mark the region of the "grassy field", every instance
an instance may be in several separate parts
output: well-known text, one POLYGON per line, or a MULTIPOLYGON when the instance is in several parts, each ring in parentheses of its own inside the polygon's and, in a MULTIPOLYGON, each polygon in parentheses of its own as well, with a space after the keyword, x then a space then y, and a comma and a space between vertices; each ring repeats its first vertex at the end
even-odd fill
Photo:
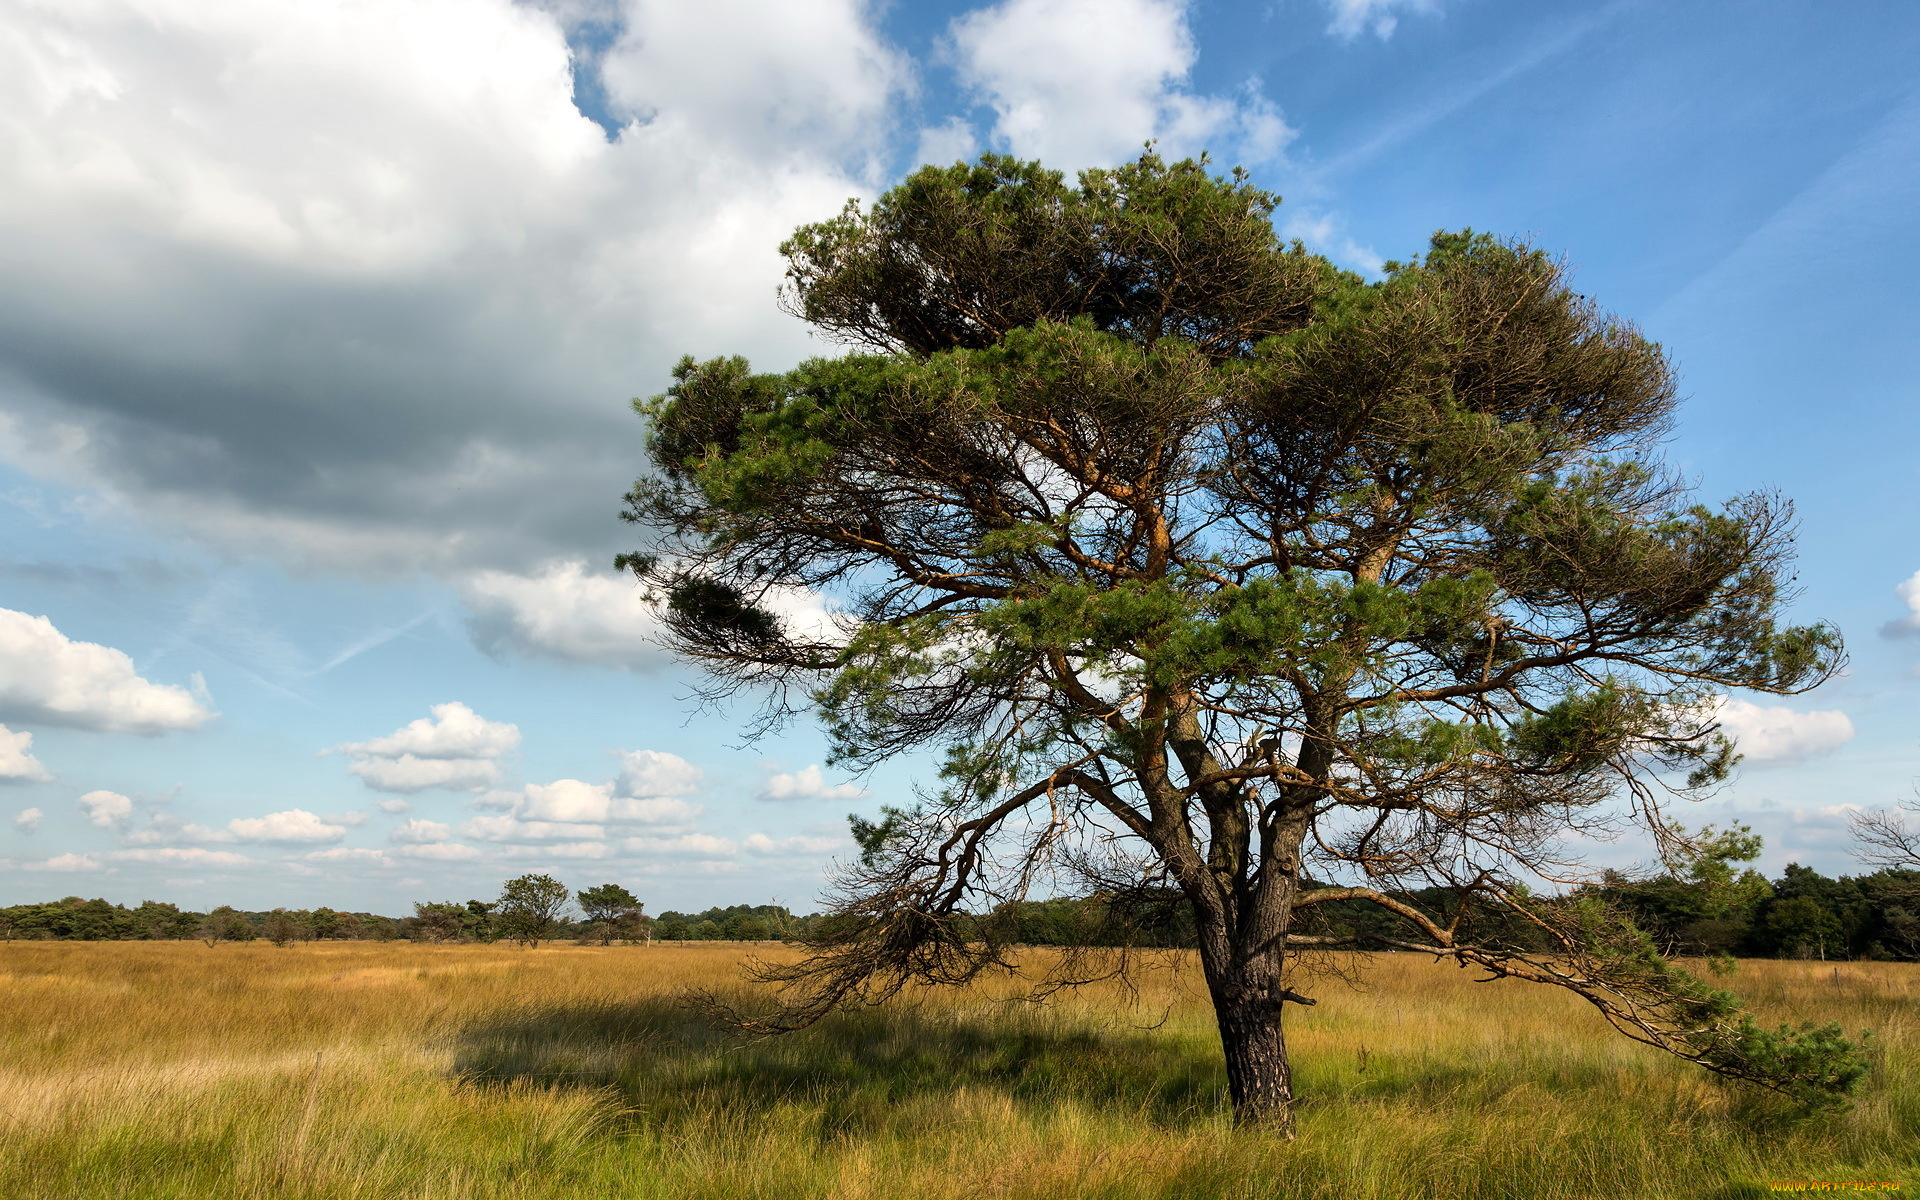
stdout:
POLYGON ((1445 1198, 1736 1197, 1767 1194, 1775 1180, 1920 1184, 1920 966, 1746 962, 1731 982, 1768 1018, 1874 1028, 1876 1069, 1850 1113, 1798 1120, 1613 1034, 1572 998, 1520 983, 1475 984, 1470 974, 1406 954, 1374 958, 1360 987, 1322 979, 1317 1008, 1292 1012, 1301 1137, 1291 1145, 1229 1127, 1217 1047, 1194 969, 1171 957, 1142 980, 1137 999, 1110 985, 1034 1007, 1007 981, 845 1017, 791 1038, 744 1045, 714 1035, 673 1001, 684 985, 733 986, 744 951, 729 945, 588 948, 336 943, 295 946, 140 943, 17 943, 0 948, 0 1195, 8 1198, 557 1197, 1224 1197, 1434 1200, 1445 1198))

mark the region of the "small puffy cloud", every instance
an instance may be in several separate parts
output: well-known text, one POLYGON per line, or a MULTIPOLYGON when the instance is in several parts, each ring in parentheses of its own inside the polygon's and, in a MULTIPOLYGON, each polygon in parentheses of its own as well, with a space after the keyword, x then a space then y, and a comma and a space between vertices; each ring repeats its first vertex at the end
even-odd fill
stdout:
POLYGON ((577 858, 584 859, 598 859, 608 857, 611 852, 606 843, 597 841, 533 845, 511 845, 504 848, 503 853, 507 858, 522 859, 577 858))
POLYGON ((836 800, 855 800, 866 796, 865 789, 850 783, 831 785, 826 783, 822 770, 818 765, 810 765, 797 772, 779 772, 770 776, 757 793, 759 799, 775 801, 836 800))
POLYGON ((31 752, 33 735, 28 732, 14 732, 0 724, 0 782, 46 782, 54 777, 31 752))
POLYGON ((67 873, 95 872, 103 869, 103 864, 96 856, 87 854, 64 853, 38 862, 25 864, 27 870, 67 873))
POLYGON ((89 822, 100 828, 109 828, 123 824, 132 816, 133 804, 129 797, 112 791, 96 790, 81 795, 76 802, 84 812, 89 822))
POLYGON ((125 652, 98 644, 70 640, 45 617, 0 608, 0 719, 65 726, 98 731, 155 735, 166 731, 196 729, 213 714, 188 689, 150 682, 139 675, 125 652))
POLYGON ((430 706, 431 717, 414 720, 390 735, 365 742, 344 744, 341 749, 351 754, 382 757, 416 756, 441 759, 492 758, 505 754, 520 745, 520 731, 511 723, 487 721, 460 701, 430 706))
POLYGON ((557 822, 596 822, 605 820, 611 805, 611 785, 591 785, 574 779, 561 779, 549 784, 531 784, 525 788, 524 799, 516 810, 516 816, 526 820, 557 822))
POLYGON ((461 594, 470 611, 469 632, 477 647, 494 656, 544 657, 567 662, 637 671, 659 669, 670 661, 657 639, 659 626, 632 577, 589 571, 583 559, 550 563, 527 575, 494 570, 474 572, 461 584, 461 594))
POLYGON ((402 799, 395 798, 378 801, 378 806, 383 812, 393 815, 404 814, 411 811, 411 803, 402 799))
POLYGON ((344 825, 328 823, 312 812, 296 808, 256 818, 240 818, 229 821, 228 828, 239 839, 255 842, 290 843, 312 843, 337 841, 345 834, 344 825))
POLYGON ((1895 587, 1896 594, 1909 611, 1906 616, 1890 621, 1881 628, 1882 636, 1893 638, 1920 636, 1920 570, 1895 587))
POLYGON ((375 790, 397 793, 413 793, 432 789, 479 790, 499 781, 500 771, 494 760, 518 746, 521 732, 512 723, 487 721, 463 703, 451 702, 430 707, 431 717, 414 720, 388 736, 337 747, 350 757, 349 771, 375 790))
POLYGON ((38 830, 43 820, 44 814, 38 807, 30 807, 20 811, 14 819, 13 824, 15 829, 22 832, 30 833, 38 830))
POLYGON ((619 795, 636 798, 683 796, 696 793, 704 773, 701 769, 674 754, 650 750, 623 752, 616 788, 619 795))
POLYGON ((1774 765, 1799 762, 1833 752, 1853 738, 1856 732, 1845 712, 1837 710, 1796 711, 1782 705, 1763 705, 1728 697, 1717 705, 1716 719, 1749 762, 1774 765))
POLYGON ((409 820, 389 832, 389 840, 396 843, 409 844, 430 844, 447 842, 451 837, 451 828, 445 823, 416 818, 409 820))
POLYGON ((1333 17, 1328 33, 1350 40, 1365 32, 1371 32, 1382 41, 1389 38, 1397 28, 1399 11, 1417 14, 1437 13, 1439 5, 1435 0, 1327 0, 1333 17))
POLYGON ((1177 156, 1211 148, 1249 162, 1272 160, 1295 134, 1253 83, 1239 98, 1196 95, 1185 86, 1199 53, 1189 26, 1187 0, 1005 0, 960 16, 949 25, 947 48, 963 84, 996 113, 994 136, 1017 154, 1065 167, 1109 164, 1133 157, 1149 137, 1177 156))

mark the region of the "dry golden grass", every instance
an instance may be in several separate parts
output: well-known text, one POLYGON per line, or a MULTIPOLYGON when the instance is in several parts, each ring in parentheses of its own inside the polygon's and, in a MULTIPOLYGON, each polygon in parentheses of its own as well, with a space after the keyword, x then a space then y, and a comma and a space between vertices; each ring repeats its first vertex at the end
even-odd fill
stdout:
POLYGON ((1318 1007, 1289 1013, 1302 1105, 1300 1138, 1290 1145, 1230 1128, 1210 1015, 1193 969, 1172 955, 1142 977, 1137 996, 1109 983, 1035 1007, 1010 980, 835 1019, 802 1035, 746 1046, 715 1035, 673 1001, 683 987, 736 988, 743 950, 730 946, 580 948, 338 943, 293 947, 134 943, 17 943, 0 948, 0 1197, 478 1197, 1321 1197, 1429 1200, 1457 1197, 1732 1197, 1763 1194, 1769 1180, 1912 1182, 1920 1137, 1920 966, 1746 962, 1732 982, 1766 1018, 1874 1028, 1876 1069, 1851 1112, 1801 1120, 1614 1035, 1571 997, 1519 983, 1476 984, 1470 974, 1411 955, 1378 956, 1358 987, 1320 980, 1318 1007))

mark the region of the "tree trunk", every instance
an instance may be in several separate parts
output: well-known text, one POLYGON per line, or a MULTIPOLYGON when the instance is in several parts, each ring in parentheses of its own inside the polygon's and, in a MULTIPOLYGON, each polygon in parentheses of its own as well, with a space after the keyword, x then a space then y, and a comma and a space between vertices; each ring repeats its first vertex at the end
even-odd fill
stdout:
POLYGON ((1264 1128, 1290 1139, 1294 1132, 1290 1062, 1284 1035, 1281 990, 1276 970, 1269 979, 1246 979, 1249 974, 1266 976, 1268 972, 1243 968, 1232 977, 1213 983, 1211 991, 1223 1048, 1235 1123, 1240 1126, 1264 1128))

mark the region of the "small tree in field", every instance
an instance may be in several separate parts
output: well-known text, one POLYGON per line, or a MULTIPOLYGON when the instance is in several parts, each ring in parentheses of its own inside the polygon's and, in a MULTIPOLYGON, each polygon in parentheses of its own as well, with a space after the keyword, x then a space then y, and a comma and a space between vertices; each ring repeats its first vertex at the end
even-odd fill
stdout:
POLYGON ((595 887, 583 889, 575 897, 587 920, 594 925, 603 945, 608 945, 642 915, 643 904, 626 889, 618 884, 608 883, 595 887))
POLYGON ((414 903, 416 929, 430 941, 437 943, 458 939, 462 934, 467 911, 463 906, 450 902, 414 903))
POLYGON ((298 920, 284 908, 278 908, 267 914, 263 922, 262 933, 274 946, 283 948, 305 935, 306 931, 298 920))
POLYGON ((201 921, 200 936, 209 947, 217 946, 221 941, 252 941, 256 935, 255 929, 245 916, 230 906, 224 905, 215 908, 201 921))
POLYGON ((1309 954, 1353 939, 1322 913, 1375 905, 1398 932, 1372 940, 1575 991, 1624 1033, 1729 1075, 1815 1101, 1844 1090, 1864 1067, 1835 1030, 1763 1032, 1721 993, 1666 964, 1640 934, 1594 900, 1542 900, 1542 885, 1574 882, 1563 837, 1636 821, 1671 850, 1685 850, 1666 803, 1711 788, 1736 760, 1712 713, 1727 688, 1793 694, 1829 678, 1842 660, 1832 629, 1778 624, 1790 553, 1790 510, 1768 494, 1706 508, 1652 454, 1676 403, 1662 350, 1570 289, 1560 266, 1538 250, 1472 233, 1436 235, 1426 254, 1369 283, 1277 238, 1270 194, 1151 154, 1068 187, 1059 174, 1003 157, 919 171, 873 205, 800 230, 786 245, 790 309, 854 351, 767 376, 737 358, 681 362, 667 394, 642 403, 655 475, 630 492, 628 518, 663 532, 655 552, 621 557, 650 587, 678 650, 711 670, 715 691, 764 686, 771 720, 817 705, 842 762, 859 766, 922 747, 945 747, 944 787, 853 827, 862 847, 800 964, 763 969, 787 990, 779 1012, 738 1018, 763 1031, 799 1027, 835 1008, 1011 965, 993 914, 1064 873, 1108 897, 1110 913, 1172 894, 1190 909, 1238 1119, 1289 1129, 1294 1092, 1283 1019, 1309 954), (802 628, 778 614, 800 588, 833 596, 836 618, 802 628))
POLYGON ((557 880, 545 874, 528 874, 506 882, 493 915, 499 931, 511 940, 533 947, 551 936, 570 898, 570 891, 557 880))

